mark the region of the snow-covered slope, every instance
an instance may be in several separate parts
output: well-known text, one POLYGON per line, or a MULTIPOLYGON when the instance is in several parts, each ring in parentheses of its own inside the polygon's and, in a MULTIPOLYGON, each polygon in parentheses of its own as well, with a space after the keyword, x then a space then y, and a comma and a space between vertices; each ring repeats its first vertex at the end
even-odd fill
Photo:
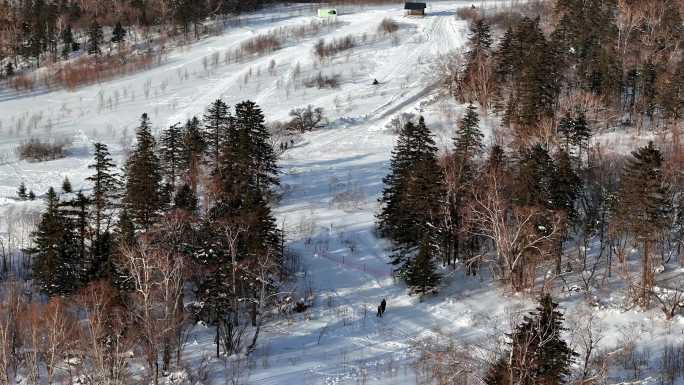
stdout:
MULTIPOLYGON (((0 96, 0 152, 7 154, 0 161, 0 219, 1 234, 23 209, 39 207, 40 202, 21 202, 14 199, 16 188, 22 181, 40 196, 68 175, 75 189, 84 188, 94 141, 109 143, 120 162, 143 112, 148 112, 157 132, 172 124, 203 113, 206 106, 219 97, 231 105, 248 98, 260 104, 269 120, 286 120, 290 109, 310 104, 325 108, 331 127, 309 134, 281 156, 283 197, 275 211, 285 230, 289 250, 301 256, 300 296, 309 287, 315 296, 316 306, 307 315, 273 321, 266 325, 259 347, 242 372, 251 384, 413 383, 415 379, 410 364, 416 343, 429 336, 453 336, 484 355, 494 352, 495 339, 506 328, 511 309, 531 308, 530 300, 507 296, 488 277, 466 277, 460 272, 450 273, 449 284, 439 295, 424 302, 407 295, 404 285, 392 279, 387 256, 388 245, 374 236, 374 217, 394 138, 385 126, 392 117, 401 112, 422 113, 437 135, 439 146, 447 146, 453 129, 451 125, 462 107, 437 97, 441 58, 464 44, 468 25, 454 16, 456 8, 471 5, 470 1, 432 1, 426 18, 403 18, 402 5, 348 9, 337 18, 340 24, 271 53, 239 63, 225 63, 224 55, 244 40, 277 27, 309 24, 314 12, 300 7, 249 17, 241 27, 228 28, 225 33, 173 51, 165 63, 145 72, 72 91, 56 91, 25 96, 8 93, 0 96), (69 158, 43 163, 18 162, 13 152, 17 144, 31 137, 72 139, 73 144, 69 158), (359 39, 359 46, 327 62, 319 64, 311 51, 318 38, 330 39, 351 34, 359 39), (300 80, 320 73, 340 76, 341 86, 336 89, 305 88, 300 80), (392 17, 402 25, 396 38, 377 34, 377 27, 384 17, 392 17), (374 311, 382 298, 388 298, 388 309, 385 318, 377 318, 374 311)), ((655 344, 681 337, 682 324, 677 320, 665 334, 653 325, 663 322, 656 313, 627 313, 609 307, 599 313, 600 318, 611 322, 605 342, 612 347, 626 329, 646 331, 642 338, 655 344)), ((213 334, 198 325, 185 357, 195 366, 212 354, 213 334)), ((580 298, 566 295, 562 305, 571 313, 582 307, 580 298)), ((231 371, 220 362, 210 362, 212 377, 228 376, 231 371)))

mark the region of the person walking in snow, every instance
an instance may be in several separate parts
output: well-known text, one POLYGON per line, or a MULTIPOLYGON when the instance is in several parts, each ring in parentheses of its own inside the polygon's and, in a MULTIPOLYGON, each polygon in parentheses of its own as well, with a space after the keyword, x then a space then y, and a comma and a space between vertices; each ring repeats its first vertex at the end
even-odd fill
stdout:
POLYGON ((381 316, 381 318, 384 314, 386 307, 386 301, 384 297, 381 302, 380 307, 381 313, 380 311, 381 316))
POLYGON ((379 305, 377 311, 376 317, 382 317, 382 307, 383 306, 379 305))

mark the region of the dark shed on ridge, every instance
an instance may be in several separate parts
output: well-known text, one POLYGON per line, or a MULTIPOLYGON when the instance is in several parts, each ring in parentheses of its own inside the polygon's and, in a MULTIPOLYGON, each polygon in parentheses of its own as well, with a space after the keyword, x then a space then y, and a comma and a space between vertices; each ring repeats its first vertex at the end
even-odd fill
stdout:
POLYGON ((426 3, 422 2, 406 2, 404 7, 405 13, 406 15, 419 16, 423 16, 425 15, 426 3))

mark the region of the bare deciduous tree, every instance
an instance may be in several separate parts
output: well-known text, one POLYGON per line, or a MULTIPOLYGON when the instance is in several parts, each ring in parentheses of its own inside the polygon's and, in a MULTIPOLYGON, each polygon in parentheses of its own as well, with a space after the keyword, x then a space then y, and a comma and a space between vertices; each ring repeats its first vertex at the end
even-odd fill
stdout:
POLYGON ((484 191, 476 192, 470 207, 473 234, 490 240, 494 245, 496 250, 494 267, 501 277, 509 281, 514 290, 520 291, 526 288, 526 281, 533 282, 535 269, 538 262, 547 259, 550 254, 550 247, 553 243, 558 230, 559 218, 554 216, 553 221, 548 224, 549 228, 542 228, 536 223, 540 215, 540 210, 533 207, 519 207, 514 205, 505 197, 496 174, 492 173, 486 177, 487 186, 484 191))

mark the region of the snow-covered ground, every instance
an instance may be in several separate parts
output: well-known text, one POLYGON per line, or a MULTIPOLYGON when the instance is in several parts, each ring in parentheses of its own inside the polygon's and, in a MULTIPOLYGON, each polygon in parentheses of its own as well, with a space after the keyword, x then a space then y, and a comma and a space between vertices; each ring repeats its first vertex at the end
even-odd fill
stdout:
MULTIPOLYGON (((392 117, 402 112, 423 113, 442 147, 448 146, 455 121, 463 107, 439 95, 438 85, 444 56, 464 45, 468 25, 454 15, 457 7, 470 6, 472 1, 432 1, 426 18, 405 18, 400 5, 343 9, 336 25, 271 53, 236 64, 224 62, 224 55, 244 40, 277 27, 303 25, 314 19, 312 10, 297 8, 266 11, 223 33, 171 52, 166 63, 144 72, 71 91, 55 91, 25 96, 6 91, 0 98, 0 170, 0 234, 27 209, 39 208, 40 202, 22 202, 13 198, 21 181, 40 197, 51 186, 58 187, 67 175, 76 189, 84 187, 94 141, 109 143, 119 162, 132 141, 141 113, 148 112, 157 133, 172 124, 203 113, 206 106, 219 97, 231 105, 250 98, 262 107, 268 120, 286 120, 290 109, 310 104, 324 108, 331 127, 304 135, 303 140, 281 156, 283 196, 275 212, 283 225, 290 250, 301 257, 300 294, 309 288, 315 296, 315 306, 307 315, 271 321, 260 338, 259 348, 243 370, 248 384, 322 384, 355 383, 384 384, 415 383, 415 374, 410 364, 415 357, 415 346, 426 337, 451 337, 486 356, 496 350, 496 340, 507 328, 511 312, 532 309, 532 299, 508 295, 487 276, 466 277, 461 271, 447 272, 449 285, 437 296, 420 301, 406 293, 403 283, 393 281, 387 255, 387 244, 374 236, 374 217, 394 138, 385 126, 392 117), (70 157, 45 163, 18 162, 14 153, 17 144, 31 137, 71 139, 70 157), (320 64, 311 52, 318 38, 330 39, 351 34, 359 40, 359 46, 320 64), (338 75, 341 83, 338 89, 305 88, 301 80, 319 74, 338 75), (395 38, 378 34, 377 27, 388 16, 402 25, 395 38), (374 311, 383 297, 389 300, 386 317, 377 319, 374 311)), ((680 318, 667 324, 658 312, 621 311, 621 298, 608 297, 594 311, 603 322, 606 338, 602 341, 610 351, 628 332, 637 335, 633 338, 656 349, 664 343, 684 341, 684 323, 680 318)), ((194 366, 212 354, 213 334, 198 326, 185 355, 194 366)), ((586 306, 580 294, 561 293, 560 298, 569 318, 586 306)), ((218 361, 208 365, 215 379, 231 372, 218 361)))

